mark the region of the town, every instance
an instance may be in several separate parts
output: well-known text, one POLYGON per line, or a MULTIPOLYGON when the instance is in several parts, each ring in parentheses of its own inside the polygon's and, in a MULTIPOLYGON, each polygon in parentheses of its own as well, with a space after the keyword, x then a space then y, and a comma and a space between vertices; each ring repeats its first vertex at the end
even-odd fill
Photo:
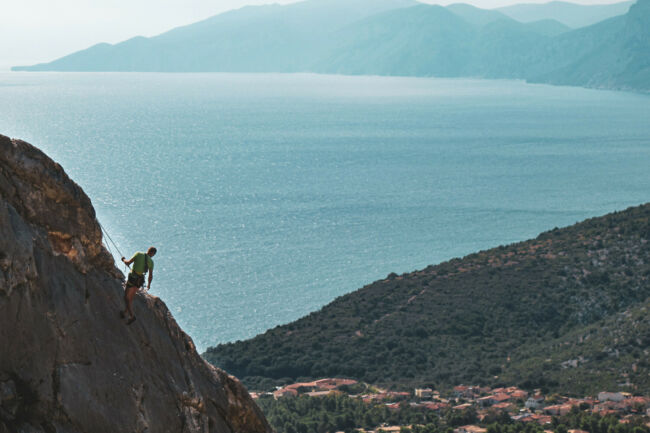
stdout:
MULTIPOLYGON (((545 429, 552 424, 554 417, 561 417, 576 411, 600 415, 604 417, 610 415, 615 416, 619 422, 624 424, 633 422, 650 427, 645 417, 650 416, 650 398, 643 396, 635 396, 626 392, 616 392, 602 391, 596 397, 573 398, 557 394, 543 395, 539 389, 530 393, 515 386, 491 388, 487 387, 458 385, 451 391, 444 394, 431 388, 417 388, 409 392, 390 391, 349 379, 337 378, 327 378, 314 381, 293 383, 267 393, 251 392, 253 399, 272 398, 276 400, 302 396, 316 398, 333 395, 344 395, 350 398, 362 400, 366 404, 380 404, 393 411, 397 411, 407 407, 435 413, 472 411, 475 416, 476 423, 458 426, 453 429, 453 433, 488 433, 484 421, 495 419, 496 414, 508 417, 508 422, 535 423, 545 429)), ((384 425, 374 430, 356 429, 364 433, 399 432, 406 426, 394 425, 384 425)), ((567 433, 588 433, 581 430, 573 429, 567 433)))

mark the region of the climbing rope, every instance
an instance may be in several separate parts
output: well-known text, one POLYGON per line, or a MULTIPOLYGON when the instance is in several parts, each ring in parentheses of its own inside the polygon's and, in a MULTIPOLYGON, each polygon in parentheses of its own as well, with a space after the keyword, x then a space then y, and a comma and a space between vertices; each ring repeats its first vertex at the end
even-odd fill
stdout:
POLYGON ((104 243, 105 246, 108 250, 110 254, 114 257, 115 257, 115 255, 112 250, 108 244, 109 243, 104 243))
MULTIPOLYGON (((101 223, 98 221, 100 228, 105 235, 106 237, 113 245, 120 257, 124 257, 124 256, 116 244, 101 223)), ((115 256, 114 255, 108 243, 105 243, 105 244, 111 255, 115 256)), ((127 268, 130 269, 126 264, 124 264, 124 268, 125 274, 127 268)))

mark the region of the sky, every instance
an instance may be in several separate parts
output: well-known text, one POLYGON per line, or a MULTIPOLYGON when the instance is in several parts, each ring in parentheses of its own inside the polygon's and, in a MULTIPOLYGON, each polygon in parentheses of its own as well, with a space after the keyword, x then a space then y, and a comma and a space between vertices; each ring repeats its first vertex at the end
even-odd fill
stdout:
MULTIPOLYGON (((6 70, 11 66, 46 62, 101 42, 116 43, 138 35, 153 36, 178 26, 192 23, 225 11, 251 5, 270 3, 291 3, 296 0, 54 0, 0 0, 0 70, 6 70)), ((469 3, 481 8, 492 8, 517 3, 543 3, 549 0, 426 0, 427 3, 445 4, 456 3, 469 3)), ((574 3, 589 4, 599 4, 614 3, 621 0, 569 0, 574 3)))

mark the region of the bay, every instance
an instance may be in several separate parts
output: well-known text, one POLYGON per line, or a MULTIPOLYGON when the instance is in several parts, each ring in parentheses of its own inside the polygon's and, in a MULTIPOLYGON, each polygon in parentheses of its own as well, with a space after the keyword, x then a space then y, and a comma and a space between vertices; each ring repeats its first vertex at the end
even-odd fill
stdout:
POLYGON ((155 244, 158 250, 152 294, 161 297, 200 350, 219 343, 247 338, 320 308, 331 300, 393 272, 407 272, 479 250, 531 238, 544 231, 650 200, 650 101, 649 95, 527 84, 519 81, 279 74, 23 73, 0 73, 0 133, 31 142, 60 163, 91 197, 101 222, 126 256, 155 244))

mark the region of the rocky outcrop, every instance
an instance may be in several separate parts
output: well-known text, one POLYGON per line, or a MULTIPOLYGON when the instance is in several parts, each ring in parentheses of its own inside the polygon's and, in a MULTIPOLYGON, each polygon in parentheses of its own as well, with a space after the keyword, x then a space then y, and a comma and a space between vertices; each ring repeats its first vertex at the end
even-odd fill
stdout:
POLYGON ((30 144, 0 135, 0 433, 35 433, 202 432, 272 432, 260 411, 238 380, 211 366, 198 355, 191 338, 182 331, 163 302, 147 294, 139 294, 134 302, 139 319, 129 327, 118 317, 123 305, 122 275, 102 244, 102 234, 89 198, 65 173, 62 168, 30 144))

